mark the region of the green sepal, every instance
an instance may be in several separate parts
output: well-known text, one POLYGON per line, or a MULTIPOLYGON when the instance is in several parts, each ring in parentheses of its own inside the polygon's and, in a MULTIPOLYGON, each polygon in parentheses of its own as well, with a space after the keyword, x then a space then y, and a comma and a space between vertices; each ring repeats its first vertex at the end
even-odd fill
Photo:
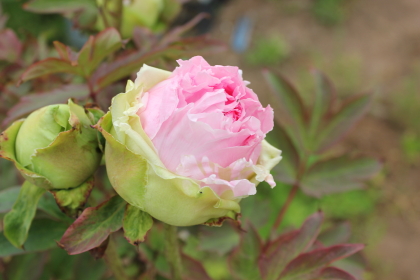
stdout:
POLYGON ((144 241, 147 233, 153 225, 153 220, 151 216, 147 213, 134 206, 127 204, 124 215, 123 222, 124 238, 131 244, 136 246, 140 243, 144 241))
POLYGON ((64 213, 68 216, 73 218, 77 218, 83 210, 84 205, 85 205, 90 194, 94 186, 94 177, 92 176, 80 186, 75 188, 64 190, 50 190, 54 197, 57 204, 63 213, 64 213))
POLYGON ((16 159, 15 148, 15 144, 18 132, 24 121, 24 119, 16 121, 0 135, 0 157, 1 157, 13 162, 15 166, 26 180, 37 186, 42 187, 46 189, 50 189, 53 188, 50 181, 46 178, 22 166, 16 159))
POLYGON ((22 249, 23 245, 27 238, 29 229, 33 219, 35 215, 36 210, 39 200, 46 190, 38 187, 39 186, 34 185, 27 181, 25 181, 21 188, 17 200, 14 204, 11 211, 6 214, 4 218, 4 233, 5 237, 9 240, 11 244, 20 249, 22 249))

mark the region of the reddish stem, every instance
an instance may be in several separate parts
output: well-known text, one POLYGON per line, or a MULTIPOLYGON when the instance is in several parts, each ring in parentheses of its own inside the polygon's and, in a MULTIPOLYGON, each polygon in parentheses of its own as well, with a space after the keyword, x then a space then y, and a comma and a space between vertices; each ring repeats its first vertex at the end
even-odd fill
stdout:
POLYGON ((279 213, 272 229, 274 231, 279 228, 287 210, 289 208, 290 204, 294 198, 299 188, 299 184, 297 183, 295 183, 289 193, 286 201, 283 205, 279 213))

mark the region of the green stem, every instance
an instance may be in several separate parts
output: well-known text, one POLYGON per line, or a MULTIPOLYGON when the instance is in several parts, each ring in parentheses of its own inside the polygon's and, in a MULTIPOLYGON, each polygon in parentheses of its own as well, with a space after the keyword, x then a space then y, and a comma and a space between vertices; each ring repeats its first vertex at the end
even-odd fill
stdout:
POLYGON ((165 237, 166 257, 168 262, 170 266, 171 274, 171 280, 182 280, 182 265, 180 252, 178 240, 177 235, 177 227, 165 224, 165 237))
POLYGON ((115 242, 112 236, 113 235, 109 236, 109 242, 104 257, 107 264, 111 271, 113 272, 115 279, 120 280, 131 280, 131 278, 125 274, 123 266, 120 258, 117 251, 115 242))

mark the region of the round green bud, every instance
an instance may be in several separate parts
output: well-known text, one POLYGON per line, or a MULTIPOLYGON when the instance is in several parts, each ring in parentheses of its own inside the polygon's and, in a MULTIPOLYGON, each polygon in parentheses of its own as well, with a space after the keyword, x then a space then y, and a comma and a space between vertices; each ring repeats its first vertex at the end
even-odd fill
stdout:
POLYGON ((55 190, 77 188, 91 177, 101 162, 102 150, 97 131, 92 127, 104 113, 100 110, 94 109, 85 109, 69 100, 68 104, 50 105, 37 110, 30 114, 26 119, 17 121, 4 131, 0 140, 0 156, 13 161, 24 177, 32 183, 40 187, 51 190, 55 190))

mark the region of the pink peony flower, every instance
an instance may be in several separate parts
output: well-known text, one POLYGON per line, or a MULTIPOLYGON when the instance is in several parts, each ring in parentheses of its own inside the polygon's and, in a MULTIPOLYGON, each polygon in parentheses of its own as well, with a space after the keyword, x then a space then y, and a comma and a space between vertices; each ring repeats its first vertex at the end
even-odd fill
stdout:
MULTIPOLYGON (((256 186, 248 180, 251 174, 256 171, 252 167, 256 164, 261 153, 262 143, 266 135, 273 127, 273 109, 269 106, 264 108, 259 101, 257 95, 247 86, 249 82, 243 80, 241 70, 233 66, 210 66, 202 57, 196 56, 187 61, 177 60, 180 66, 175 69, 169 78, 157 84, 142 95, 138 97, 143 105, 137 112, 146 133, 151 139, 162 162, 168 169, 177 174, 199 180, 201 186, 209 186, 219 195, 228 190, 232 190, 236 197, 241 196, 252 195, 256 193, 256 186)), ((276 186, 268 172, 264 177, 272 186, 276 186)), ((138 75, 142 75, 141 70, 138 75)))
POLYGON ((139 71, 135 82, 128 81, 126 91, 114 97, 110 110, 98 124, 98 128, 107 140, 105 155, 107 170, 110 181, 117 193, 129 203, 148 213, 155 218, 172 225, 183 226, 198 224, 220 217, 234 217, 240 210, 239 202, 242 198, 256 193, 256 185, 265 180, 272 186, 276 185, 269 171, 281 160, 280 151, 263 139, 273 127, 273 110, 269 106, 265 108, 261 105, 256 94, 246 86, 250 83, 243 80, 239 68, 230 66, 211 66, 201 57, 194 57, 186 61, 178 61, 180 65, 172 73, 145 65, 139 71))

